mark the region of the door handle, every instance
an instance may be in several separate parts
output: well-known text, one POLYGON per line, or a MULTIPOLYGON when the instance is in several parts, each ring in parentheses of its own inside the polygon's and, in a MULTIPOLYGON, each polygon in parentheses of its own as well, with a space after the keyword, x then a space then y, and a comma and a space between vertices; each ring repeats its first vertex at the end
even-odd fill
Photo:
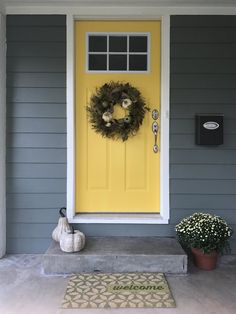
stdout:
POLYGON ((152 125, 152 131, 154 135, 154 144, 153 149, 154 153, 157 153, 158 151, 157 139, 158 129, 158 124, 155 120, 152 125))
POLYGON ((157 153, 159 149, 157 143, 157 136, 159 127, 157 121, 156 121, 159 117, 159 113, 157 109, 154 109, 152 112, 152 117, 154 121, 152 124, 152 131, 154 135, 154 139, 153 152, 156 153, 157 153))

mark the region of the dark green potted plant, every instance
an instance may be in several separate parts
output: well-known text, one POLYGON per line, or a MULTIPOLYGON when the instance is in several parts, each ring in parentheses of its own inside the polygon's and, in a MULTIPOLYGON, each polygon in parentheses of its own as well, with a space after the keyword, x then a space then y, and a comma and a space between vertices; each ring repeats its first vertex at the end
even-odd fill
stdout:
POLYGON ((195 265, 202 269, 210 270, 215 268, 217 263, 217 258, 219 253, 228 252, 230 251, 229 239, 232 235, 233 231, 226 221, 220 217, 212 214, 204 213, 195 213, 188 217, 183 219, 175 228, 179 242, 184 246, 191 249, 194 259, 195 265))

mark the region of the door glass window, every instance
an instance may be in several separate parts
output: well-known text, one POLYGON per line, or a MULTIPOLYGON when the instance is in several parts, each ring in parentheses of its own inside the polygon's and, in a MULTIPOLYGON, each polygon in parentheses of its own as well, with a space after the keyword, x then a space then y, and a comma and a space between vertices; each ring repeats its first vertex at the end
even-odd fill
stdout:
POLYGON ((120 36, 116 35, 118 36, 109 36, 109 52, 122 52, 126 53, 127 51, 127 36, 120 36))
POLYGON ((102 33, 87 33, 87 72, 147 72, 149 69, 149 49, 150 33, 110 33, 106 34, 102 33))
POLYGON ((147 42, 147 36, 130 36, 129 42, 130 52, 140 52, 147 53, 148 49, 147 42))
POLYGON ((97 54, 91 54, 89 57, 89 68, 94 70, 95 71, 101 71, 105 69, 107 65, 107 56, 103 54, 95 55, 97 54))
POLYGON ((112 54, 113 55, 109 55, 109 71, 127 71, 127 59, 126 55, 112 54))
POLYGON ((105 36, 89 36, 89 51, 92 52, 106 52, 107 50, 107 37, 105 36))
POLYGON ((129 68, 131 71, 135 71, 135 69, 139 68, 139 71, 146 71, 147 67, 147 55, 137 55, 131 54, 129 57, 129 68))

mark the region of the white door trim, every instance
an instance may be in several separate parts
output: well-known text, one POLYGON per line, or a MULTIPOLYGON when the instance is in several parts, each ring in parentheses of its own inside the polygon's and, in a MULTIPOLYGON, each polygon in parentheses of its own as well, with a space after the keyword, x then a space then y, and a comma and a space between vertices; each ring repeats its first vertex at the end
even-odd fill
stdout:
POLYGON ((70 223, 120 223, 143 224, 167 224, 169 219, 169 62, 170 50, 169 46, 170 40, 170 15, 155 18, 162 21, 161 30, 162 28, 161 41, 161 127, 160 131, 161 137, 160 155, 161 165, 160 182, 161 186, 160 193, 160 214, 76 214, 75 211, 75 127, 74 96, 74 79, 75 75, 74 70, 74 21, 78 18, 68 13, 67 18, 67 215, 70 223))
POLYGON ((67 42, 66 53, 67 57, 66 64, 66 74, 67 96, 67 216, 72 223, 75 215, 75 120, 74 97, 74 36, 74 19, 73 15, 67 15, 67 27, 66 34, 67 42))

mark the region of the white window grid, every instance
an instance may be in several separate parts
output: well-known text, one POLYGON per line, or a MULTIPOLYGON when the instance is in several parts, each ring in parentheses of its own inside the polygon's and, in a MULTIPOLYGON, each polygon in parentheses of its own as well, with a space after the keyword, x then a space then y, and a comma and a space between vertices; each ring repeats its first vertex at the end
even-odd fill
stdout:
POLYGON ((93 32, 87 32, 86 35, 86 72, 89 73, 149 73, 150 69, 150 50, 150 33, 144 32, 93 32), (111 36, 118 36, 116 37, 122 36, 127 37, 127 51, 125 52, 110 52, 109 49, 109 37, 111 36), (91 36, 105 36, 107 39, 107 50, 103 52, 90 52, 89 49, 89 37, 91 36), (141 37, 145 36, 147 39, 147 51, 145 52, 130 52, 129 49, 130 49, 129 44, 129 38, 133 36, 141 37), (128 70, 129 68, 129 56, 132 55, 146 55, 147 57, 147 70, 128 70), (89 70, 89 55, 106 55, 107 59, 107 69, 105 70, 89 70), (127 69, 125 70, 109 70, 109 56, 112 55, 126 55, 127 57, 127 69))

